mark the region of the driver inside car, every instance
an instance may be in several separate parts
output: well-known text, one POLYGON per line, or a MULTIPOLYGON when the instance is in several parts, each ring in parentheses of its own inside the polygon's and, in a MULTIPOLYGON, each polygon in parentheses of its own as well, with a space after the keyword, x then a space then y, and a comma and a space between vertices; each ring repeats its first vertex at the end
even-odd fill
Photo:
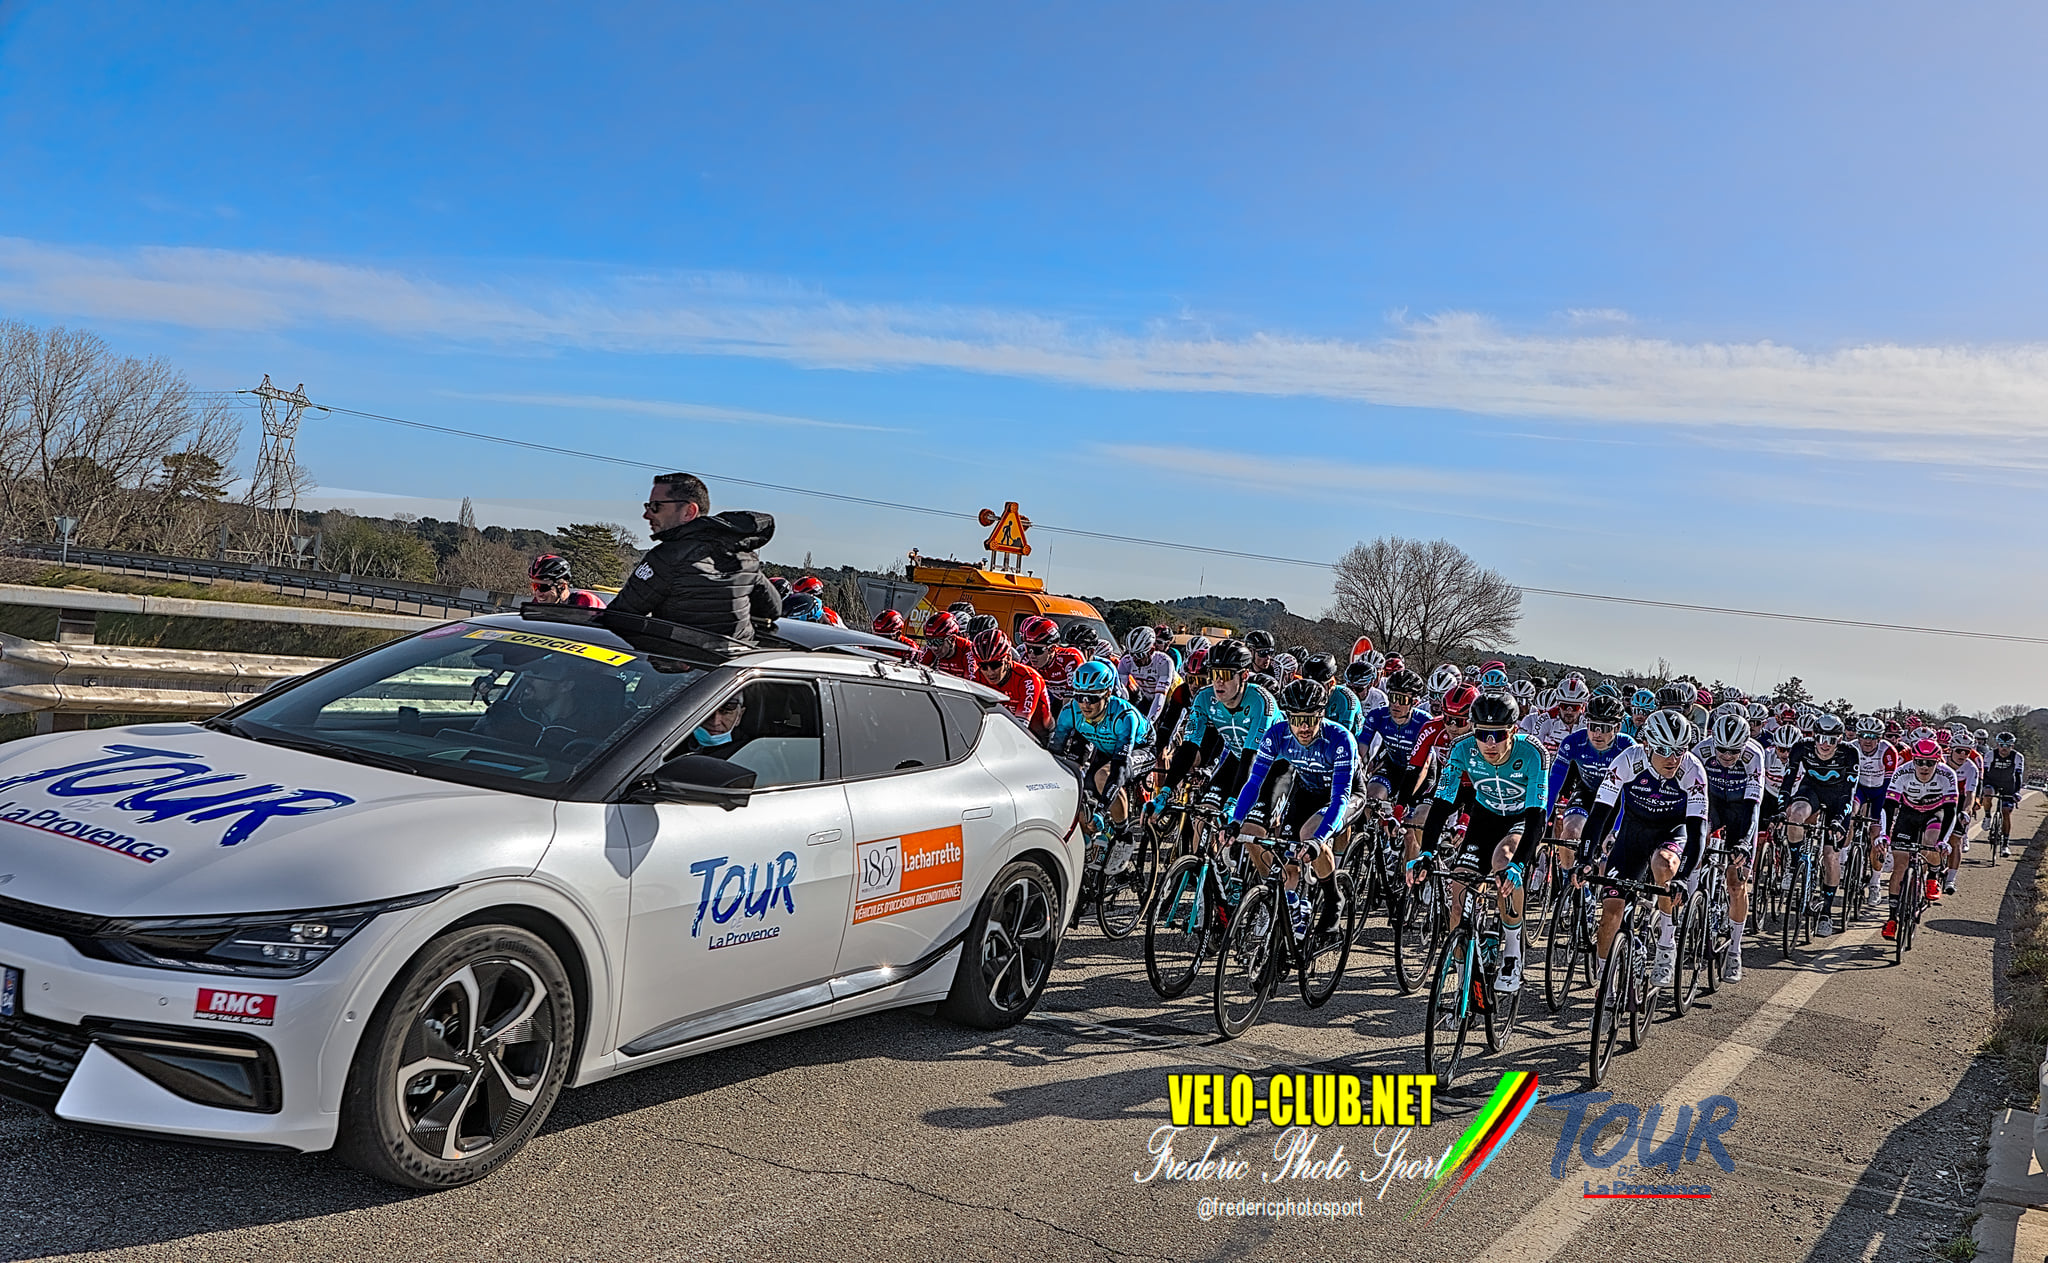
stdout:
POLYGON ((472 730, 474 735, 519 748, 553 754, 562 752, 571 742, 588 737, 607 737, 617 728, 623 705, 623 684, 616 677, 586 668, 580 671, 577 658, 550 651, 518 673, 503 696, 491 704, 472 730))

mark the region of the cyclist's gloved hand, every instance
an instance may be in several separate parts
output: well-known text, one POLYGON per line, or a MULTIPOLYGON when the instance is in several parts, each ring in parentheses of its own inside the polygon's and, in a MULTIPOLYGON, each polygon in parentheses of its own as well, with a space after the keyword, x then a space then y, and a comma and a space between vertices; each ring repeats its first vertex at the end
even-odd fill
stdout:
POLYGON ((1228 821, 1223 824, 1221 831, 1226 838, 1235 839, 1241 834, 1241 824, 1237 821, 1228 821))

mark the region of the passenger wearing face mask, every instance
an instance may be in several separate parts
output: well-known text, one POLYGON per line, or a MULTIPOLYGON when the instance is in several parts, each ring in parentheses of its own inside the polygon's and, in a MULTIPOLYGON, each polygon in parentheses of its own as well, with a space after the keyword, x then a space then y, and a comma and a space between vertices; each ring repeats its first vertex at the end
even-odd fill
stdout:
POLYGON ((727 700, 695 729, 685 741, 681 753, 724 758, 734 752, 735 731, 745 712, 745 696, 736 694, 727 700))

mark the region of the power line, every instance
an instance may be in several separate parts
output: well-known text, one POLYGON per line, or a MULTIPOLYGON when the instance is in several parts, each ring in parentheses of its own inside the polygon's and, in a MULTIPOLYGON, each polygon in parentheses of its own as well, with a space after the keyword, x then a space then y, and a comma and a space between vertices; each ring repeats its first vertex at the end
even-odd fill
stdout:
MULTIPOLYGON (((2048 645, 2047 637, 1951 629, 1657 600, 1516 585, 1522 592, 1560 598, 1733 616, 2014 643, 2048 645)), ((336 406, 312 404, 319 411, 368 419, 414 429, 629 468, 666 472, 674 466, 551 445, 336 406)), ((1033 522, 1033 529, 1072 537, 1268 563, 1334 570, 1335 562, 1290 557, 1033 522)), ((728 483, 839 502, 957 520, 978 521, 977 514, 808 488, 698 470, 700 476, 728 483)), ((248 392, 196 392, 223 396, 248 392)))

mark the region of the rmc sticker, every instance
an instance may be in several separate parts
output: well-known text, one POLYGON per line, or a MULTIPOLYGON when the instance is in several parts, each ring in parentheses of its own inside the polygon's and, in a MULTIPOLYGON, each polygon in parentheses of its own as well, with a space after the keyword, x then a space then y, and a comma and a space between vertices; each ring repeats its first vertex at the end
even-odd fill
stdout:
POLYGON ((194 1015, 197 1019, 241 1024, 272 1025, 275 1019, 276 997, 270 994, 234 992, 202 988, 197 993, 194 1015))
POLYGON ((852 920, 855 924, 941 903, 957 902, 962 896, 964 869, 963 833, 960 826, 956 825, 858 844, 856 860, 857 886, 852 920))

